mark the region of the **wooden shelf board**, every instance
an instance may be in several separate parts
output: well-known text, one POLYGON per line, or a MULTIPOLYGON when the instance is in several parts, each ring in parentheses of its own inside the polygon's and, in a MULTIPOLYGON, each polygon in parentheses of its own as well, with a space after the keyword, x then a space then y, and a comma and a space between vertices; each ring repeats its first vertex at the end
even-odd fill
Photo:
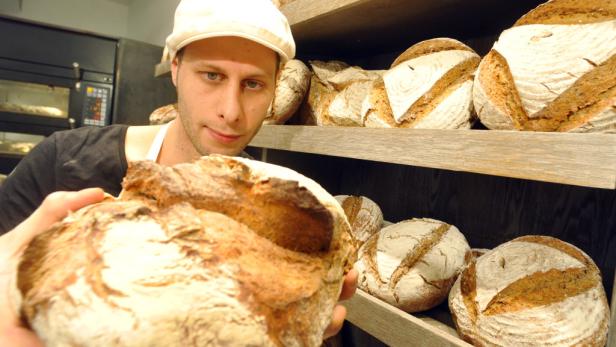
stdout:
POLYGON ((611 303, 611 316, 609 332, 608 337, 607 347, 616 347, 616 270, 615 272, 614 279, 614 283, 612 292, 611 303))
POLYGON ((616 189, 616 136, 611 134, 588 134, 471 130, 378 129, 366 128, 275 125, 264 125, 251 142, 251 146, 274 149, 351 158, 432 168, 558 183, 608 189, 616 189))
POLYGON ((156 65, 154 71, 154 76, 157 77, 161 77, 166 75, 170 75, 171 70, 171 66, 170 62, 163 62, 156 65))
POLYGON ((452 0, 448 1, 394 0, 295 0, 283 6, 281 10, 287 16, 300 53, 307 51, 332 54, 350 51, 366 55, 374 54, 373 50, 384 50, 405 48, 422 39, 444 36, 458 38, 485 35, 486 32, 501 31, 512 25, 521 15, 544 1, 540 0, 522 0, 514 2, 497 2, 486 0, 452 0))
POLYGON ((347 320, 376 338, 390 346, 466 346, 472 346, 443 329, 436 327, 434 323, 429 323, 394 307, 358 289, 354 297, 342 303, 347 309, 347 320))

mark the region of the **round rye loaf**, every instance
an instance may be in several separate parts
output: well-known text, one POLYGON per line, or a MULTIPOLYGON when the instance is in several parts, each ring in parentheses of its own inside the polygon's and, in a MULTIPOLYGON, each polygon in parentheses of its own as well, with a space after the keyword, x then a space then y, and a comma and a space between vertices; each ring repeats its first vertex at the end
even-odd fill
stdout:
POLYGON ((505 243, 472 260, 460 275, 449 294, 449 305, 457 330, 462 338, 477 346, 605 346, 609 321, 609 310, 599 271, 592 259, 576 247, 554 238, 545 236, 524 236, 505 243))
POLYGON ((34 239, 26 250, 19 266, 14 297, 25 321, 48 346, 320 346, 342 286, 343 276, 352 266, 355 256, 348 223, 342 209, 335 199, 315 182, 289 169, 248 159, 211 155, 192 163, 166 167, 148 161, 131 163, 119 197, 83 208, 34 239))
POLYGON ((490 129, 540 131, 603 132, 615 132, 616 125, 616 0, 552 0, 537 7, 518 20, 513 27, 503 32, 489 53, 483 58, 476 74, 473 93, 474 107, 482 123, 490 129))
POLYGON ((372 200, 364 196, 337 195, 335 197, 342 207, 351 226, 351 230, 357 249, 370 237, 378 232, 382 228, 383 220, 383 215, 379 206, 372 200))
POLYGON ((471 48, 456 40, 448 38, 436 38, 417 43, 401 54, 392 64, 391 68, 384 73, 382 77, 374 81, 372 88, 362 107, 366 127, 445 129, 469 129, 473 121, 472 106, 472 89, 474 73, 480 61, 480 57, 471 48))
POLYGON ((431 219, 411 219, 387 226, 367 240, 360 249, 355 267, 359 273, 358 287, 390 304, 408 312, 416 312, 429 309, 444 301, 459 272, 472 257, 470 248, 465 238, 456 227, 431 219))
POLYGON ((276 87, 273 101, 263 124, 284 124, 299 108, 309 88, 311 73, 307 66, 301 60, 292 59, 285 63, 277 78, 276 87))

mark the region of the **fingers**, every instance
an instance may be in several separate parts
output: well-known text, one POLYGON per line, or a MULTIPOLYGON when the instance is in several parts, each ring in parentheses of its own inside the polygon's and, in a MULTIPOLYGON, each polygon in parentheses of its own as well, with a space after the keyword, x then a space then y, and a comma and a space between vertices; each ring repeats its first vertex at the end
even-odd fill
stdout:
POLYGON ((67 216, 70 211, 74 211, 93 203, 100 202, 104 197, 104 193, 102 189, 98 188, 90 188, 75 192, 55 192, 47 196, 37 210, 19 225, 9 233, 13 238, 14 251, 20 252, 33 238, 47 229, 52 225, 67 216))
POLYGON ((0 331, 0 346, 27 347, 43 347, 43 344, 33 332, 25 328, 19 327, 10 327, 4 329, 0 331))
POLYGON ((358 272, 353 268, 345 276, 339 300, 347 300, 353 296, 357 288, 358 272))
POLYGON ((346 315, 346 308, 340 305, 336 305, 333 311, 333 316, 330 324, 325 331, 323 339, 326 339, 335 335, 340 331, 343 325, 346 315))

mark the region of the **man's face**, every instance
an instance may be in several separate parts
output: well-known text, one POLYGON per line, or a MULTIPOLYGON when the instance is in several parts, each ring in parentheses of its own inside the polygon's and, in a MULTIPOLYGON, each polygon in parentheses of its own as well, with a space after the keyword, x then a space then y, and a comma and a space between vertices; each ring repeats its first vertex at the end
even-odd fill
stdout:
POLYGON ((186 137, 199 155, 214 154, 237 155, 244 149, 260 128, 274 95, 277 66, 277 55, 273 50, 249 40, 236 37, 219 37, 201 40, 190 44, 183 49, 181 60, 175 59, 172 64, 172 78, 178 93, 178 111, 186 137))

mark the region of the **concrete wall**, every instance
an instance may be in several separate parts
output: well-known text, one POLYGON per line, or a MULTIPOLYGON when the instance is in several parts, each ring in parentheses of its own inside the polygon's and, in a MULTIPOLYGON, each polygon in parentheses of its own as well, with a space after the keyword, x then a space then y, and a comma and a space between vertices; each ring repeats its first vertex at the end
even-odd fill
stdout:
MULTIPOLYGON (((12 12, 10 8, 5 12, 0 14, 4 14, 12 17, 21 18, 38 22, 55 25, 67 28, 96 33, 114 37, 127 37, 128 33, 128 17, 129 9, 127 5, 105 0, 21 0, 21 9, 12 12)), ((11 2, 20 2, 13 0, 7 0, 11 2)))
POLYGON ((128 19, 128 30, 129 38, 150 43, 159 46, 163 46, 166 38, 171 32, 173 25, 173 19, 175 10, 180 0, 133 0, 129 6, 128 19))
POLYGON ((0 15, 29 20, 47 24, 119 38, 127 38, 152 44, 163 47, 166 36, 171 32, 174 12, 179 0, 0 0, 0 15))

